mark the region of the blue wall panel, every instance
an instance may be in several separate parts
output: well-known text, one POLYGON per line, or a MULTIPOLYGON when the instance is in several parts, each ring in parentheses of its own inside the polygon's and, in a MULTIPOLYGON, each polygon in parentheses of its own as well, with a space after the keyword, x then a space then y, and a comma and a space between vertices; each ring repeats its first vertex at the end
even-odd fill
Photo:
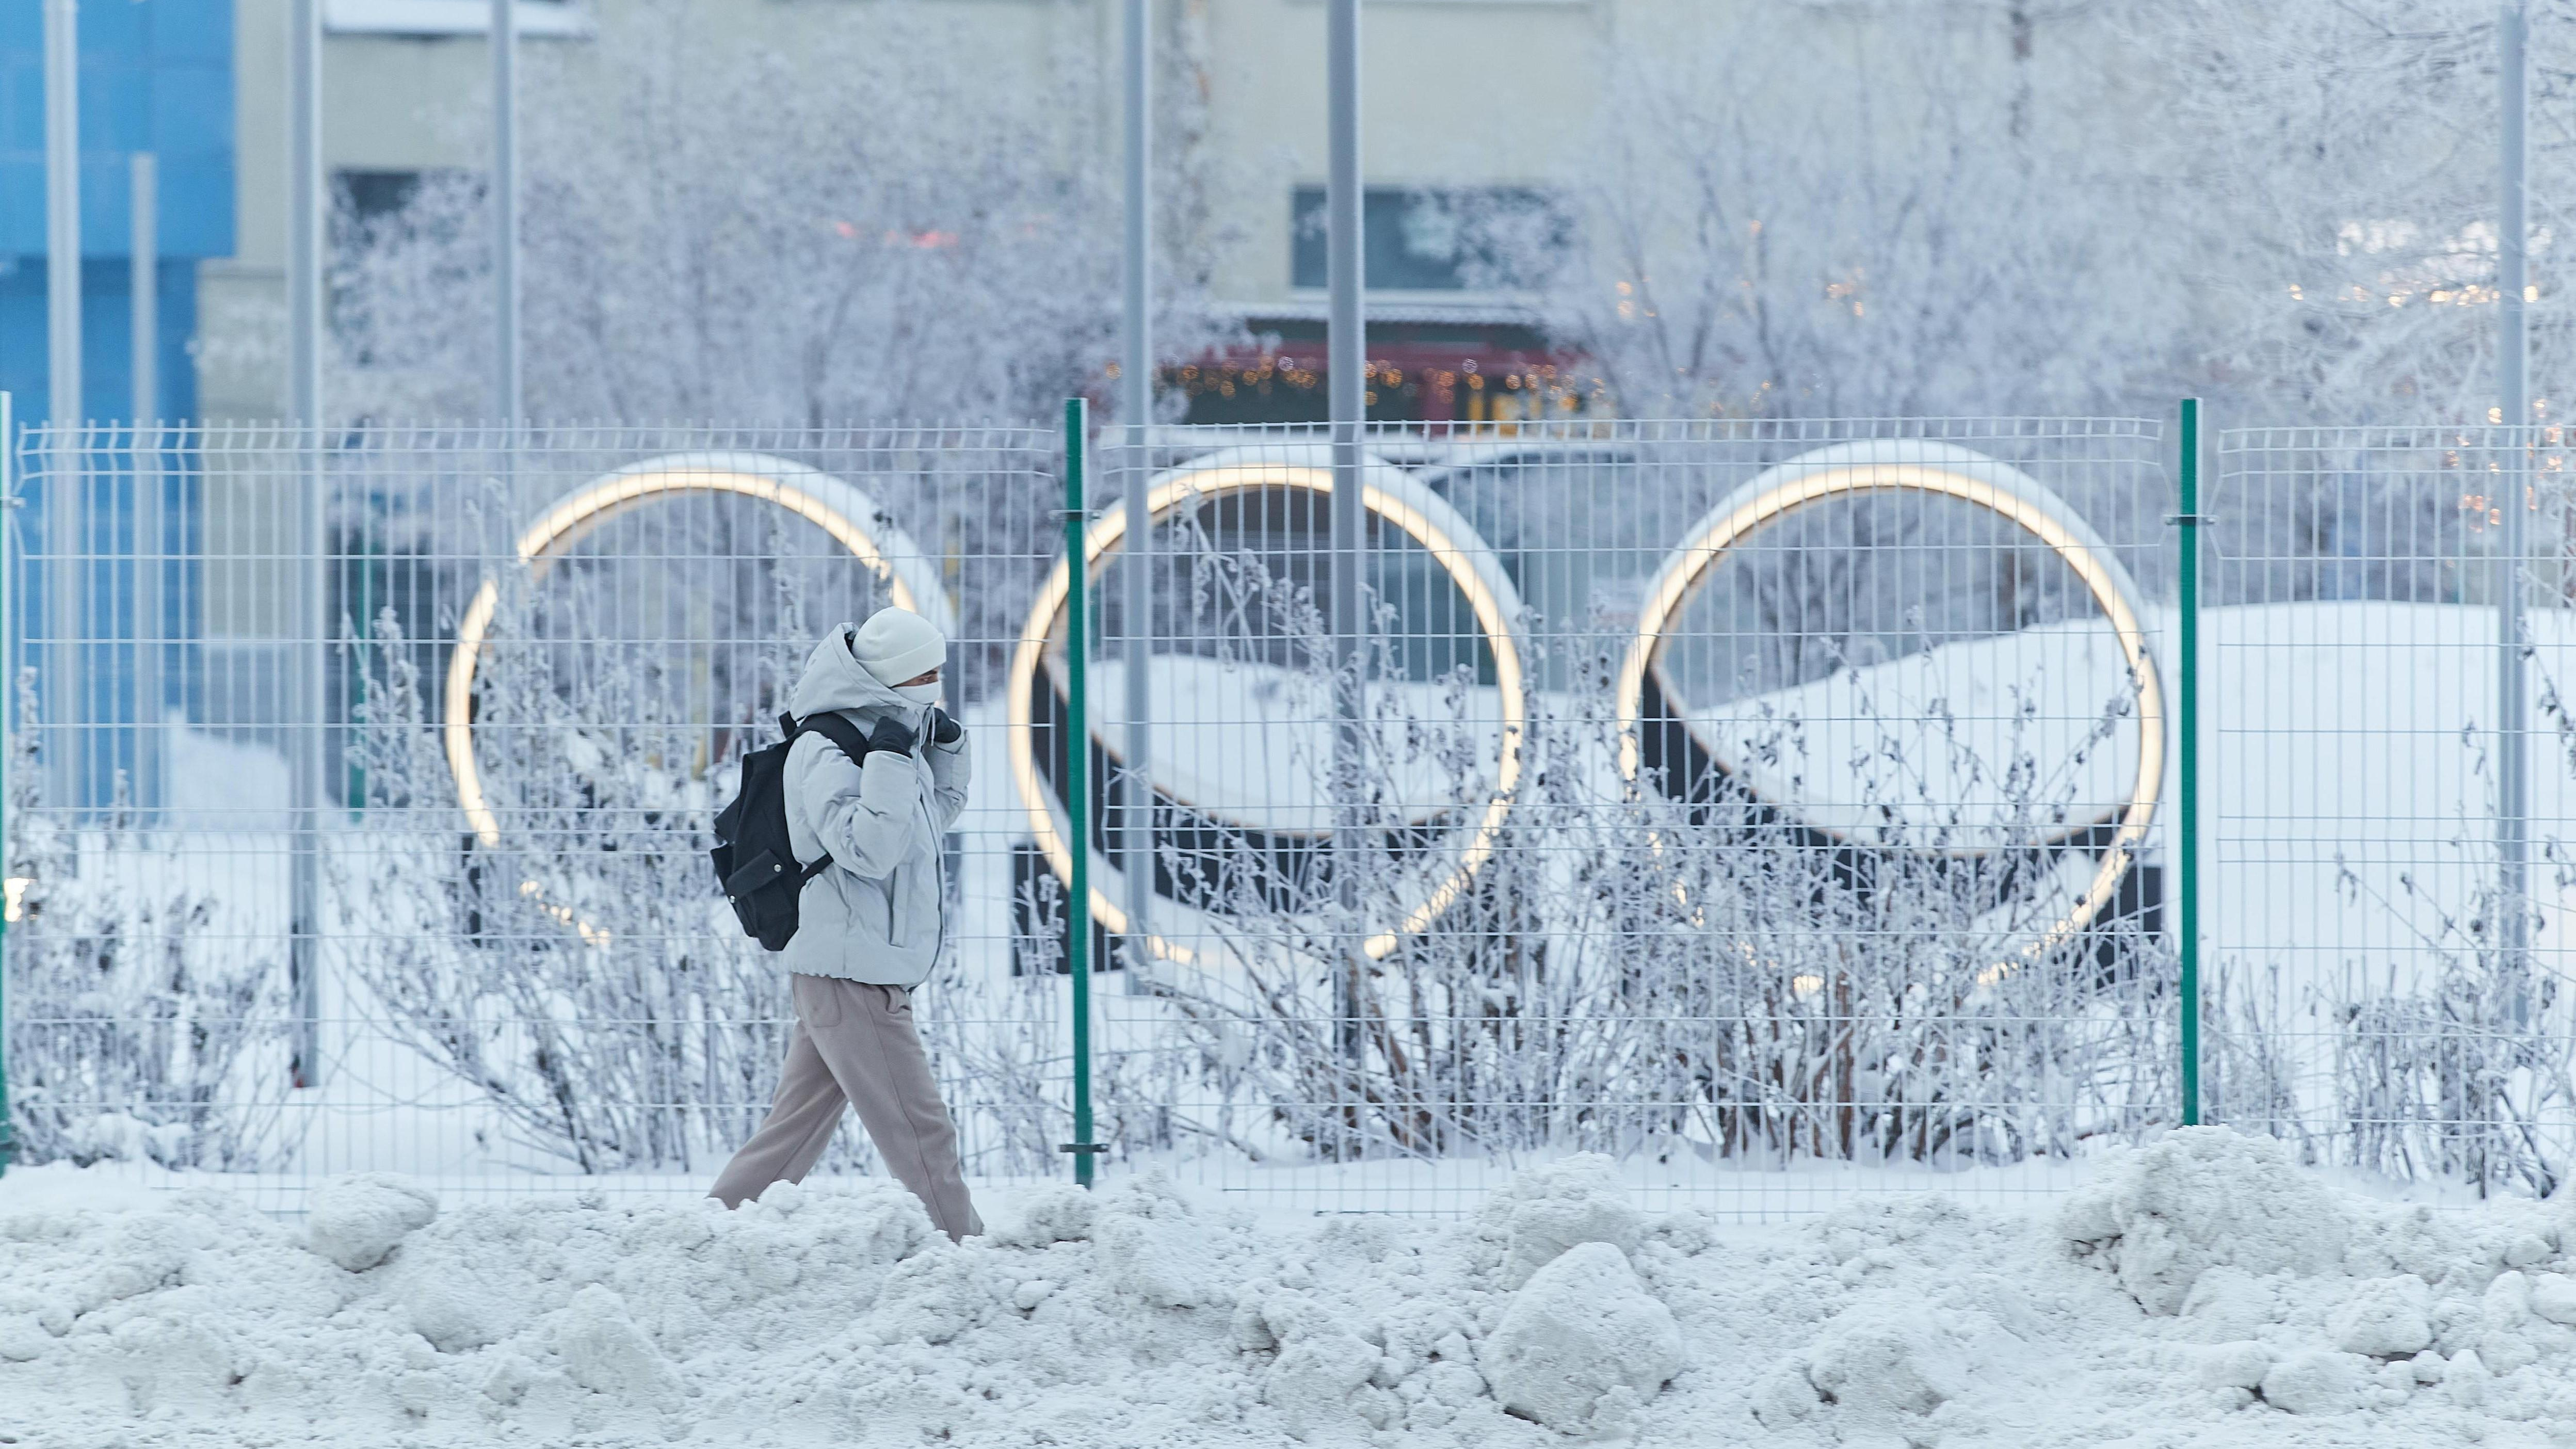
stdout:
MULTIPOLYGON (((131 384, 129 265, 125 260, 93 259, 84 265, 84 413, 95 418, 128 418, 131 384)), ((40 422, 50 415, 51 400, 48 377, 46 264, 38 258, 20 260, 0 277, 0 390, 14 394, 16 414, 22 422, 40 422)), ((186 260, 164 260, 159 267, 160 417, 173 420, 193 416, 196 404, 194 363, 188 349, 196 317, 196 263, 186 260)))
MULTIPOLYGON (((233 6, 226 0, 89 0, 80 6, 80 172, 85 416, 109 420, 131 416, 130 154, 150 149, 158 163, 159 416, 182 420, 195 414, 194 337, 197 261, 235 253, 233 6)), ((133 460, 100 456, 88 487, 79 549, 97 559, 82 571, 84 603, 76 635, 101 642, 82 646, 68 689, 46 689, 50 719, 81 722, 65 802, 102 806, 116 796, 120 777, 145 809, 158 803, 157 730, 138 728, 176 705, 197 716, 196 702, 165 690, 160 700, 138 698, 136 638, 192 639, 197 580, 185 560, 202 527, 187 459, 172 456, 160 481, 165 538, 139 539, 133 460), (132 616, 141 567, 162 576, 165 605, 158 629, 132 616)), ((36 0, 0 0, 0 389, 14 393, 17 417, 31 423, 49 416, 42 5, 36 0)), ((48 588, 31 568, 7 624, 21 638, 55 631, 42 614, 48 588)), ((14 520, 37 547, 45 513, 40 496, 14 520)), ((171 684, 194 676, 169 646, 162 677, 171 684)))
MULTIPOLYGON (((127 155, 150 149, 159 157, 164 197, 158 224, 159 249, 164 256, 218 257, 235 251, 232 8, 218 0, 109 0, 81 6, 80 52, 83 251, 90 256, 123 256, 128 248, 127 155), (167 204, 175 194, 189 199, 184 207, 167 204)), ((40 5, 34 0, 7 0, 0 18, 0 252, 36 257, 45 250, 43 89, 40 5)))

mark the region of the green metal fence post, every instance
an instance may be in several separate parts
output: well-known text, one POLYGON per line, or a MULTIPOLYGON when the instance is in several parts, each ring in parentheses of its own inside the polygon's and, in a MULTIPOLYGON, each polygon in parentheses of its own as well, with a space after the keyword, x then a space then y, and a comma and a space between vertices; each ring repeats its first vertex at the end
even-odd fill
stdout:
POLYGON ((2200 514, 2200 403, 2193 397, 2180 403, 2177 523, 2179 632, 2178 751, 2179 756, 2177 852, 2181 1018, 2180 1026, 2182 1121, 2185 1126, 2201 1125, 2200 1017, 2199 808, 2199 527, 2207 520, 2200 514))
POLYGON ((1093 1185, 1096 1156, 1104 1149, 1093 1140, 1090 950, 1091 925, 1088 872, 1091 803, 1088 758, 1090 738, 1087 692, 1087 657, 1090 646, 1088 608, 1089 582, 1084 535, 1087 521, 1085 465, 1087 401, 1079 397, 1068 399, 1065 409, 1065 501, 1062 513, 1069 585, 1066 604, 1068 696, 1065 751, 1069 882, 1067 961, 1071 976, 1073 1137, 1061 1150, 1073 1154, 1075 1183, 1085 1189, 1093 1185))

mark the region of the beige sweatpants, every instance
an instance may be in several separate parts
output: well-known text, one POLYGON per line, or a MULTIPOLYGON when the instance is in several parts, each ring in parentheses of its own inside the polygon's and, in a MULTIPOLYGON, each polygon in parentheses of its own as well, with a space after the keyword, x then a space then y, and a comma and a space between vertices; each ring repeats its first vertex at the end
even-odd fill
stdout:
POLYGON ((907 989, 796 973, 790 977, 797 1021, 771 1112, 755 1134, 729 1161, 709 1193, 731 1209, 756 1198, 774 1181, 801 1181, 826 1149, 846 1103, 854 1108, 891 1172, 923 1201, 934 1224, 953 1240, 983 1232, 962 1178, 955 1134, 913 1024, 907 989))

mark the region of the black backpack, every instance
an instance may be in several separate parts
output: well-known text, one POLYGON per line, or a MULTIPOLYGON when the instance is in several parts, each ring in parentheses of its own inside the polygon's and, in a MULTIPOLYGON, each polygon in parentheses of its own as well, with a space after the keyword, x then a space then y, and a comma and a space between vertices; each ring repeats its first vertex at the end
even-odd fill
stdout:
POLYGON ((806 883, 833 862, 828 854, 800 867, 790 845, 784 794, 784 775, 791 748, 801 731, 817 731, 855 762, 862 763, 870 745, 854 723, 838 712, 822 711, 800 722, 790 714, 779 717, 784 739, 742 757, 737 795, 715 818, 714 830, 719 843, 710 852, 719 885, 747 933, 769 952, 782 951, 798 929, 801 891, 806 883))

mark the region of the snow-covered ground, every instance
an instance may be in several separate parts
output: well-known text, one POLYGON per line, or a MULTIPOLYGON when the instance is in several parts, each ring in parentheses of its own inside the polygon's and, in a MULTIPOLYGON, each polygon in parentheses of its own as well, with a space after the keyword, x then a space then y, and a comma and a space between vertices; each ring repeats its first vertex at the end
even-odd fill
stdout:
POLYGON ((401 1178, 335 1181, 302 1221, 280 1222, 219 1191, 123 1197, 67 1169, 0 1178, 0 1442, 54 1446, 744 1444, 1541 1446, 1585 1438, 1645 1444, 2240 1445, 2552 1444, 2576 1431, 2576 1203, 2513 1201, 2448 1212, 2355 1196, 2288 1162, 2274 1143, 2202 1128, 2104 1158, 2077 1192, 2017 1214, 1913 1195, 1868 1200, 1795 1228, 1725 1229, 1694 1213, 1640 1212, 1603 1159, 1571 1158, 1524 1172, 1460 1221, 1335 1217, 1290 1230, 1196 1200, 1151 1177, 991 1200, 992 1234, 952 1248, 893 1185, 782 1189, 746 1211, 579 1203, 443 1204, 401 1178))

